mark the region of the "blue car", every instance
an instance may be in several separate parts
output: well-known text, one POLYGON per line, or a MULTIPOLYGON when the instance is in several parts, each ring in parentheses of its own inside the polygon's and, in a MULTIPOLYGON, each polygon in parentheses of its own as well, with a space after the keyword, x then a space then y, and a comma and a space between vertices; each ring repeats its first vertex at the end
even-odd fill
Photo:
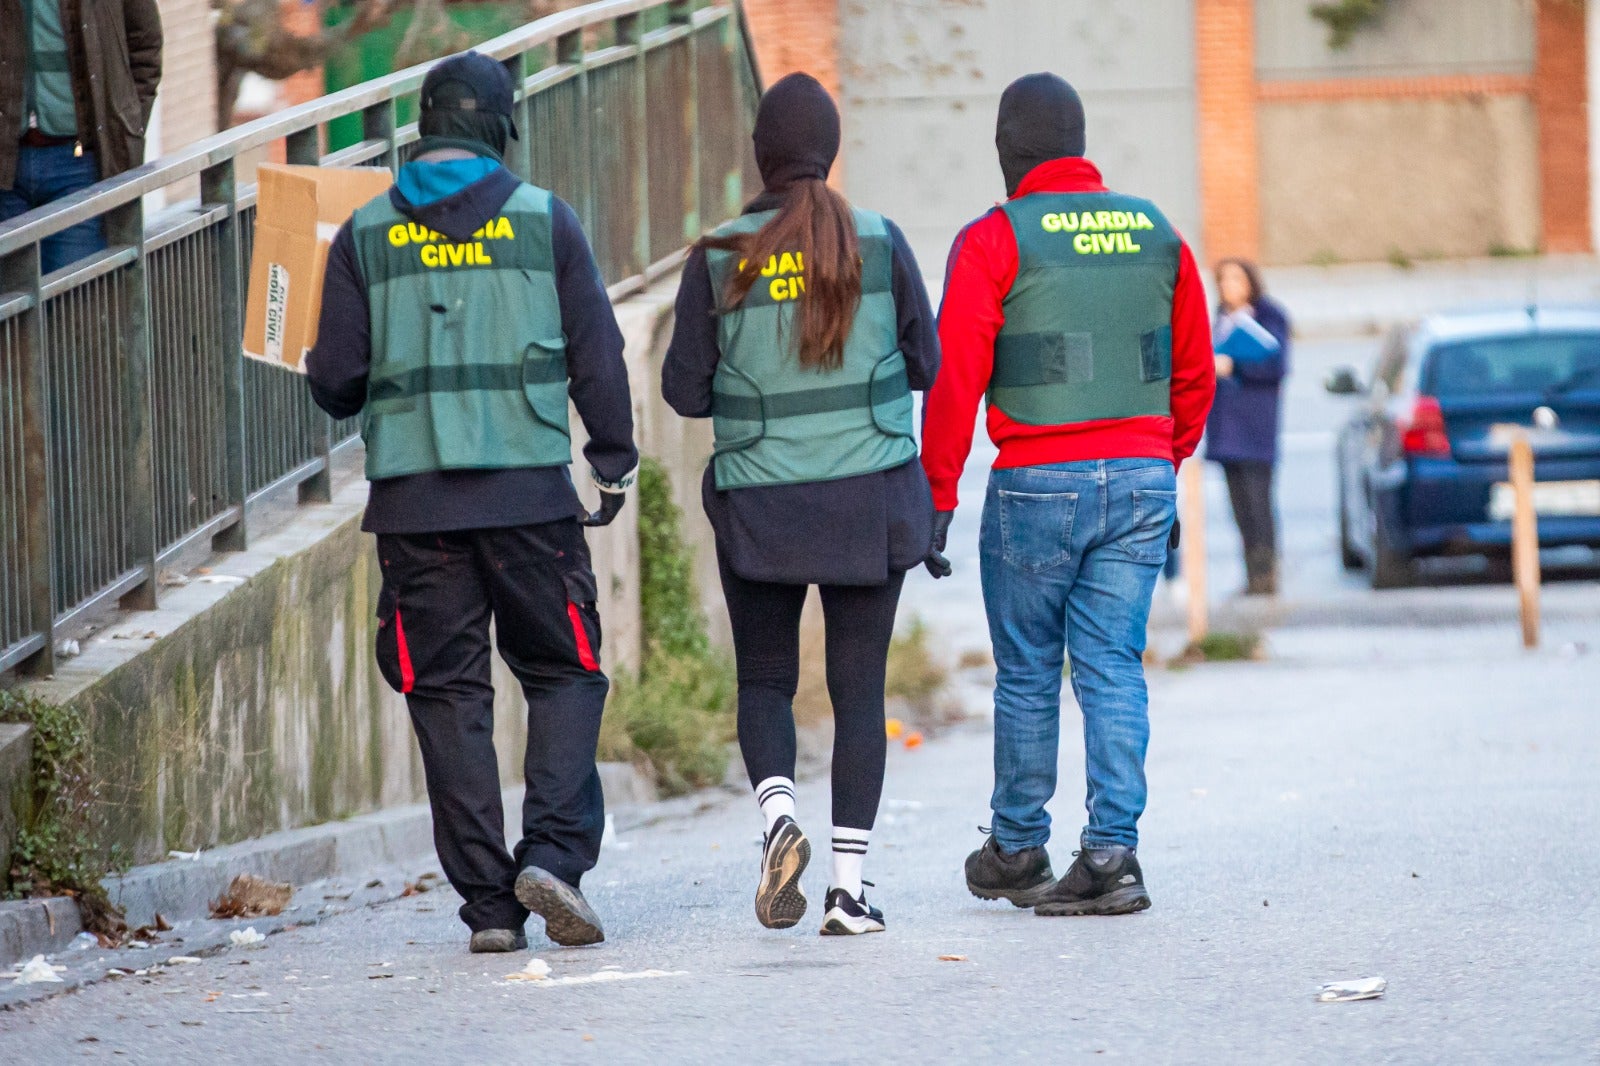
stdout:
POLYGON ((1331 393, 1363 397, 1361 408, 1340 431, 1337 443, 1338 536, 1345 567, 1368 572, 1373 588, 1400 586, 1412 580, 1414 560, 1428 556, 1475 554, 1504 559, 1510 551, 1512 496, 1508 483, 1508 442, 1519 429, 1529 435, 1535 457, 1535 506, 1541 547, 1580 545, 1600 549, 1600 308, 1533 307, 1433 316, 1389 335, 1368 382, 1349 367, 1332 371, 1325 385, 1331 393))

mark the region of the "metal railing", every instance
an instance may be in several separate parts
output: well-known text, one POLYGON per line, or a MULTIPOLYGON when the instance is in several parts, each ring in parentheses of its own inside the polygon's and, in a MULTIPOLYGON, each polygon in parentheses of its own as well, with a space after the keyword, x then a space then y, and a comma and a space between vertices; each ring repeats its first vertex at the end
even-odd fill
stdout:
MULTIPOLYGON (((428 63, 250 122, 0 226, 0 670, 53 671, 56 632, 115 602, 136 610, 155 607, 161 566, 200 545, 235 551, 248 543, 252 502, 297 486, 302 501, 327 500, 333 455, 356 439, 355 422, 333 422, 316 409, 299 374, 241 356, 240 340, 255 213, 255 188, 242 183, 249 159, 282 140, 289 163, 396 166, 415 152, 416 126, 397 123, 398 106, 416 100, 428 63), (40 274, 40 241, 94 217, 104 221, 107 251, 48 275, 40 274), (326 123, 355 113, 362 117, 363 141, 325 154, 326 123), (188 190, 189 201, 146 218, 148 196, 188 190)), ((748 138, 759 86, 738 0, 605 0, 551 16, 477 47, 505 64, 517 86, 519 141, 511 141, 506 162, 515 171, 569 201, 581 216, 614 299, 670 270, 701 231, 737 214, 755 178, 748 138)))

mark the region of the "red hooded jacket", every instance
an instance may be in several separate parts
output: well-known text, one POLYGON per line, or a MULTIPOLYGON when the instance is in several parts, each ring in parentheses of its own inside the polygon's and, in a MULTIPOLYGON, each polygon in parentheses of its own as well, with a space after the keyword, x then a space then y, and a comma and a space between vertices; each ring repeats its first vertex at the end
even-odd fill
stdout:
MULTIPOLYGON (((1014 283, 1018 267, 1017 243, 1007 216, 998 207, 961 230, 950 253, 938 326, 944 362, 926 399, 922 457, 937 510, 953 510, 957 504, 957 484, 970 451, 978 402, 989 388, 995 339, 1004 322, 1003 301, 1014 283)), ((991 404, 987 413, 988 433, 1000 450, 995 467, 1006 468, 1082 460, 1157 457, 1177 464, 1192 454, 1200 440, 1216 386, 1207 300, 1192 252, 1183 244, 1173 299, 1171 324, 1173 343, 1170 416, 1143 416, 1092 421, 1056 426, 1037 426, 1015 422, 991 404)), ((1017 189, 1016 197, 1041 192, 1070 193, 1108 193, 1097 168, 1086 159, 1073 157, 1047 161, 1029 172, 1017 189)))

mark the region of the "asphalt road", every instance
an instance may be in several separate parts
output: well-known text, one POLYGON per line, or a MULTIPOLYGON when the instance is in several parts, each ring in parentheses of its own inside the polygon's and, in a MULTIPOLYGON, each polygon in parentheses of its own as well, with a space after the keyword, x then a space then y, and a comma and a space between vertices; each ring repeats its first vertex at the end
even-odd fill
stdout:
MULTIPOLYGON (((980 838, 991 781, 988 733, 981 719, 912 751, 896 747, 867 873, 890 926, 884 935, 843 939, 817 937, 826 855, 806 875, 813 910, 796 930, 763 931, 751 911, 760 823, 747 796, 717 796, 693 817, 658 823, 608 848, 586 884, 611 938, 596 949, 557 949, 534 933, 529 953, 470 957, 448 889, 363 909, 146 978, 125 978, 0 1014, 0 1063, 38 1064, 91 1059, 160 1062, 892 1062, 943 1061, 1600 1062, 1600 909, 1593 886, 1600 882, 1600 599, 1592 582, 1562 590, 1595 605, 1592 615, 1551 623, 1543 651, 1519 651, 1513 625, 1296 627, 1271 633, 1269 661, 1154 672, 1151 795, 1140 854, 1156 905, 1148 913, 1117 919, 1044 919, 966 894, 959 864, 980 838), (1380 975, 1390 983, 1381 1001, 1317 1004, 1321 982, 1380 975), (551 964, 553 982, 506 981, 533 956, 551 964), (557 984, 558 979, 648 972, 663 975, 557 984)), ((1292 595, 1369 597, 1331 556, 1326 439, 1339 409, 1314 391, 1323 365, 1365 353, 1368 344, 1305 346, 1292 393, 1283 497, 1292 595)), ((954 538, 957 578, 912 581, 907 606, 935 622, 956 647, 981 644, 973 507, 963 507, 954 538)), ((1064 870, 1081 820, 1081 748, 1065 728, 1054 856, 1064 870)), ((801 786, 801 823, 826 840, 826 786, 801 786)), ((1215 522, 1212 541, 1218 585, 1227 589, 1227 526, 1215 522)), ((983 471, 975 463, 963 498, 979 501, 983 471)))

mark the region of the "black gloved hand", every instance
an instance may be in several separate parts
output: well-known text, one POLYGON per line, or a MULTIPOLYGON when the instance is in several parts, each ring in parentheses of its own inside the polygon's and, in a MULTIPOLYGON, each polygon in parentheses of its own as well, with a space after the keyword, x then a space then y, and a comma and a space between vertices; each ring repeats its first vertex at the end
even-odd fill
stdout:
POLYGON ((600 506, 594 513, 580 514, 579 523, 585 527, 602 527, 608 525, 613 521, 624 505, 626 497, 625 492, 602 492, 600 506))
POLYGON ((935 511, 933 522, 933 538, 931 550, 924 561, 925 567, 932 577, 936 579, 950 576, 952 572, 952 565, 943 553, 946 547, 949 528, 954 515, 953 511, 935 511))
POLYGON ((1181 525, 1180 520, 1175 517, 1173 523, 1169 536, 1168 547, 1169 552, 1177 551, 1180 545, 1181 537, 1181 525))

